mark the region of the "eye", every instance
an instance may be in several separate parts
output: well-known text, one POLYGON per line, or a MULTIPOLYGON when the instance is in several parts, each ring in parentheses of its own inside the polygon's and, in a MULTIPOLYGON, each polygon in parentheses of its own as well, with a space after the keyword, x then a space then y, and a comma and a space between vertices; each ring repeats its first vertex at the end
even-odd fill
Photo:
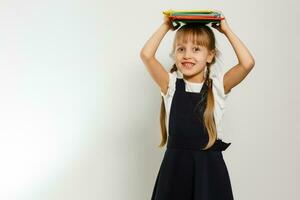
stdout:
POLYGON ((198 49, 200 52, 200 48, 197 47, 193 48, 197 51, 198 49))
POLYGON ((177 51, 179 51, 184 48, 178 48, 177 51))

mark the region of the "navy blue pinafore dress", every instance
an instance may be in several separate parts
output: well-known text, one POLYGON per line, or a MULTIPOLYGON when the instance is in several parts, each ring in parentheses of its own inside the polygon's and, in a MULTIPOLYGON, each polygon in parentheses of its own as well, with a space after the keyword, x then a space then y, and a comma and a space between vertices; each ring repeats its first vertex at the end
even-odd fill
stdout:
POLYGON ((151 200, 233 200, 233 194, 229 175, 222 153, 231 143, 224 143, 221 139, 217 139, 213 146, 206 150, 201 150, 208 143, 208 135, 203 120, 203 114, 205 110, 206 104, 208 87, 204 81, 200 93, 189 92, 185 91, 185 81, 181 78, 177 78, 176 83, 176 88, 172 102, 169 119, 169 133, 167 143, 167 147, 157 176, 152 195, 151 200))

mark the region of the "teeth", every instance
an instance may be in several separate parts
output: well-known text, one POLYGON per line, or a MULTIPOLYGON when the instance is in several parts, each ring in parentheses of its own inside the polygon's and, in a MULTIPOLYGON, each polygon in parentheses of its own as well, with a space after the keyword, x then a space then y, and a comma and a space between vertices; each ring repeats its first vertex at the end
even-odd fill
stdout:
POLYGON ((191 67, 195 64, 187 63, 182 64, 186 67, 191 67))

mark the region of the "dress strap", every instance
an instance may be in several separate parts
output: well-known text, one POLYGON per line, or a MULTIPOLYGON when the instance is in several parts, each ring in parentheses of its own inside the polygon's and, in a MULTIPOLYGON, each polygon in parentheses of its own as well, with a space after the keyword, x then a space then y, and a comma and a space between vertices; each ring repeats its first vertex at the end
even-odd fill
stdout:
POLYGON ((177 78, 176 81, 176 90, 184 91, 185 90, 185 86, 184 81, 182 78, 177 78))

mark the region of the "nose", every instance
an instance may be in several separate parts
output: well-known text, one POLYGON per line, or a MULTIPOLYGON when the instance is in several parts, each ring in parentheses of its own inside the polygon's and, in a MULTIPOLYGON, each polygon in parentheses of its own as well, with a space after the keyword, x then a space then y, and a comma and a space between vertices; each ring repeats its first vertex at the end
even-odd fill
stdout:
POLYGON ((184 54, 184 58, 190 58, 192 54, 191 53, 189 50, 186 50, 184 54))

